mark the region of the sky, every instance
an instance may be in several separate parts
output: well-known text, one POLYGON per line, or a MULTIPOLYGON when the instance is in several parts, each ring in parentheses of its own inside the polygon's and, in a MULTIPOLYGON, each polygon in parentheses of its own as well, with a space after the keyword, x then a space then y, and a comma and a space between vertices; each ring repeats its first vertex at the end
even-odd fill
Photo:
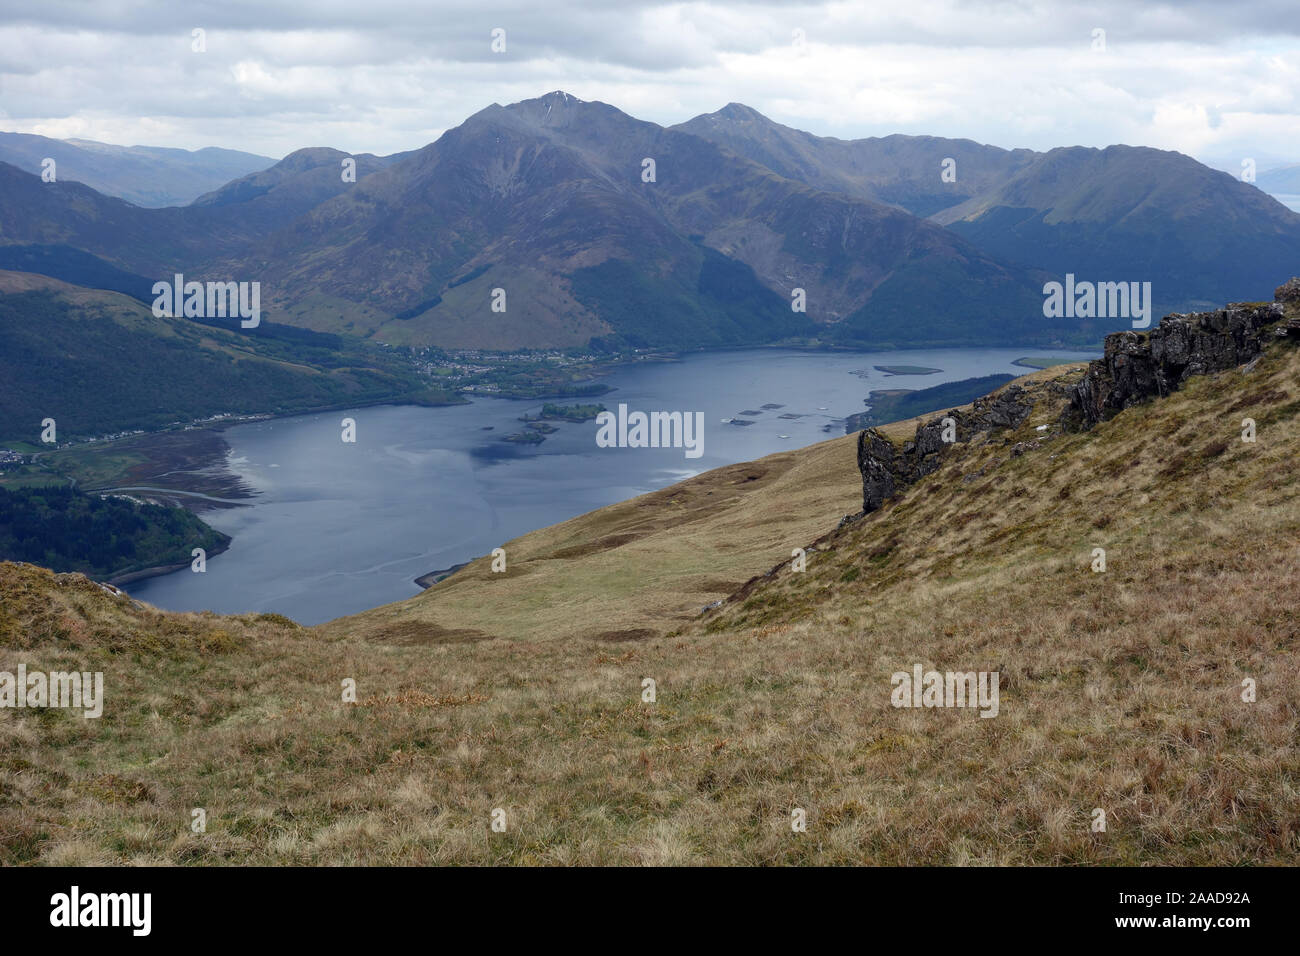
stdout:
POLYGON ((739 101, 786 125, 844 139, 901 132, 967 138, 1004 147, 1103 146, 1118 143, 1175 149, 1226 169, 1253 158, 1261 169, 1300 161, 1300 4, 1295 0, 1243 0, 1239 2, 982 2, 978 0, 900 0, 844 3, 744 2, 665 3, 641 0, 422 3, 385 0, 158 2, 147 0, 0 0, 0 130, 132 145, 236 148, 277 158, 306 145, 385 154, 423 146, 479 109, 561 90, 667 126, 739 101))

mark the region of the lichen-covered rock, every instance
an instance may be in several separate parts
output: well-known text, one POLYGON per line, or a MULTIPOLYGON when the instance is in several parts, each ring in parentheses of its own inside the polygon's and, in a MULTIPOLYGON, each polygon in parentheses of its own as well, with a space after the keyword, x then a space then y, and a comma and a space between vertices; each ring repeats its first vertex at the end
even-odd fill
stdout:
POLYGON ((864 512, 874 511, 897 490, 898 484, 895 475, 896 457, 894 444, 871 427, 859 432, 858 453, 858 465, 862 475, 864 512))
POLYGON ((1083 379, 1069 390, 1070 403, 1062 417, 1062 425, 1071 429, 1089 429, 1119 412, 1154 397, 1168 395, 1189 378, 1242 365, 1260 354, 1273 333, 1268 330, 1286 317, 1281 301, 1261 306, 1233 305, 1210 312, 1168 315, 1149 333, 1123 331, 1106 336, 1103 359, 1093 361, 1083 379))
POLYGON ((884 501, 939 467, 948 443, 944 442, 945 418, 952 418, 954 442, 967 442, 977 435, 995 430, 1018 427, 1031 413, 1033 405, 1024 389, 1017 385, 1010 385, 996 393, 976 400, 969 412, 952 410, 918 426, 912 439, 899 447, 873 427, 859 433, 858 464, 863 480, 864 512, 871 512, 879 508, 884 501))

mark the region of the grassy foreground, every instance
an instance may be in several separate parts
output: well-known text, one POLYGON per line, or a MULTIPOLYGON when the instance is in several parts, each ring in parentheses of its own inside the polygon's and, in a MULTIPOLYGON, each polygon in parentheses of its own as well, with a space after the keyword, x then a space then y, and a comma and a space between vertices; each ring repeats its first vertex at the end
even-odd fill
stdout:
POLYGON ((852 436, 730 467, 508 542, 505 574, 483 559, 414 599, 309 630, 272 616, 167 614, 112 596, 82 577, 0 564, 0 669, 104 671, 104 717, 91 721, 64 710, 0 710, 0 862, 236 864, 471 863, 1294 864, 1300 854, 1297 569, 1300 565, 1300 352, 1279 343, 1251 370, 1195 379, 1171 398, 1127 411, 1088 434, 1060 434, 1054 423, 1078 365, 1023 377, 1039 404, 1020 430, 955 450, 943 467, 874 514, 834 529, 862 501, 852 436), (892 708, 890 674, 913 667, 1000 672, 1000 714, 984 720, 974 710, 892 708), (819 538, 803 572, 777 566, 819 538), (1242 418, 1257 420, 1258 441, 1241 441, 1242 418), (193 809, 206 810, 206 833, 191 832, 193 809), (356 680, 357 704, 342 702, 341 684, 356 680), (791 810, 806 811, 807 832, 792 831, 791 810), (1107 571, 1092 571, 1095 547, 1106 549, 1107 571), (643 702, 644 679, 655 681, 656 702, 643 702), (491 829, 493 810, 504 810, 505 832, 491 829), (1105 810, 1106 831, 1093 831, 1094 810, 1105 810), (735 592, 721 607, 700 615, 701 606, 735 592), (1242 700, 1245 678, 1255 681, 1256 700, 1242 700))

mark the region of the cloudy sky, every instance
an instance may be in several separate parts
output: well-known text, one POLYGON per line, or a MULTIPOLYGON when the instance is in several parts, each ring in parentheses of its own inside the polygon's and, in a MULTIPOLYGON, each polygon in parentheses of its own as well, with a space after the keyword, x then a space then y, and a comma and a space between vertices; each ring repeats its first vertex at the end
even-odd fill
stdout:
POLYGON ((965 137, 1006 147, 1129 143, 1173 149, 1225 166, 1251 156, 1263 167, 1300 161, 1300 10, 1294 0, 1085 4, 1041 1, 903 0, 826 3, 728 1, 673 4, 641 0, 422 3, 399 0, 221 0, 214 2, 119 0, 0 0, 0 130, 184 148, 222 145, 277 157, 308 144, 383 154, 421 146, 491 102, 507 103, 560 89, 584 99, 599 99, 640 117, 669 125, 738 100, 787 125, 846 138, 901 132, 965 137), (492 32, 505 30, 505 51, 492 51, 492 32), (195 53, 194 30, 203 29, 206 49, 195 53))

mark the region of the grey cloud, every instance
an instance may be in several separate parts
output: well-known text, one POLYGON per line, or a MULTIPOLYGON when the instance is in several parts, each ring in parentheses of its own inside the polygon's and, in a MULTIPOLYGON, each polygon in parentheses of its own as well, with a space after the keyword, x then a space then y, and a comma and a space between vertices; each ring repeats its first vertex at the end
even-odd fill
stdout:
POLYGON ((784 122, 827 135, 860 136, 898 131, 964 135, 1001 145, 1105 144, 1121 139, 1193 150, 1207 141, 1228 152, 1228 139, 1284 138, 1297 124, 1300 95, 1295 72, 1272 69, 1250 49, 1277 50, 1280 61, 1295 64, 1299 23, 1282 0, 1260 0, 1232 5, 1187 0, 1140 6, 1119 0, 1081 7, 1063 2, 952 0, 942 5, 743 2, 669 4, 653 0, 430 4, 379 0, 190 2, 7 3, 0 15, 0 102, 5 128, 180 146, 224 145, 277 155, 308 144, 387 153, 420 146, 490 102, 506 103, 557 89, 608 102, 642 118, 671 124, 737 99, 784 122), (791 30, 803 29, 814 51, 805 64, 791 62, 791 30), (1080 62, 1098 25, 1107 31, 1108 58, 1080 62), (207 29, 208 53, 190 53, 190 29, 207 29), (490 53, 490 29, 507 29, 507 54, 490 53), (1197 103, 1209 119, 1194 130, 1197 103))

